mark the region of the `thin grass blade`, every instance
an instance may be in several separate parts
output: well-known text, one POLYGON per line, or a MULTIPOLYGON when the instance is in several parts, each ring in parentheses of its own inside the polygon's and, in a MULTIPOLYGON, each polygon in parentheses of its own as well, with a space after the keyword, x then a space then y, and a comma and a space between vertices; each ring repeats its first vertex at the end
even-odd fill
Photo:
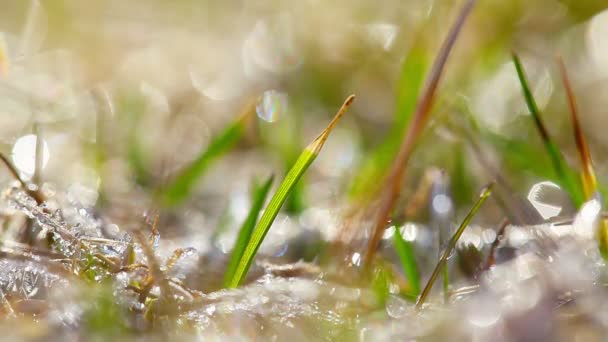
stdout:
POLYGON ((248 214, 239 231, 238 236, 233 249, 232 254, 227 267, 224 280, 224 286, 227 287, 234 276, 238 264, 242 257, 246 247, 251 237, 253 230, 258 219, 259 214, 266 199, 274 178, 272 174, 263 184, 257 186, 253 194, 253 200, 252 205, 248 214))
POLYGON ((346 100, 333 119, 325 129, 311 144, 306 147, 288 173, 276 192, 271 199, 263 214, 255 228, 242 256, 239 261, 234 275, 228 285, 229 288, 234 288, 240 285, 242 281, 245 277, 258 250, 287 197, 319 153, 334 127, 350 106, 354 100, 354 95, 350 95, 346 100))
POLYGON ((416 308, 420 309, 428 296, 437 278, 444 268, 443 266, 454 249, 459 239, 468 225, 481 207, 492 193, 493 184, 490 184, 481 191, 479 198, 470 210, 452 237, 442 254, 420 296, 416 304, 416 308))
POLYGON ((578 118, 579 117, 577 109, 576 101, 565 66, 562 60, 558 58, 558 63, 564 87, 566 92, 573 128, 573 132, 582 167, 581 179, 582 179, 584 193, 587 200, 591 198, 597 190, 598 186, 593 164, 587 143, 578 118))
MULTIPOLYGON (((562 60, 558 58, 558 63, 564 87, 566 92, 573 128, 573 132, 582 167, 581 178, 585 199, 589 200, 598 194, 598 184, 593 165, 593 163, 586 139, 580 123, 574 92, 571 85, 566 68, 562 60)), ((604 219, 600 219, 597 235, 599 249, 604 259, 608 260, 608 222, 604 219)))
POLYGON ((393 242, 403 268, 404 273, 406 276, 410 285, 411 293, 407 294, 415 298, 420 294, 420 278, 413 248, 411 242, 404 239, 398 227, 395 227, 395 232, 393 236, 393 242))
POLYGON ((379 207, 373 228, 372 235, 367 248, 364 259, 365 266, 369 267, 384 231, 386 224, 401 190, 401 183, 405 169, 414 148, 415 143, 426 125, 430 115, 437 88, 450 53, 465 22, 473 8, 476 0, 468 0, 461 10, 442 45, 427 77, 425 85, 416 105, 416 109, 392 166, 388 177, 384 184, 379 207))
POLYGON ((209 145, 192 163, 179 173, 176 177, 165 189, 162 194, 162 203, 166 206, 170 207, 178 205, 188 198, 192 190, 214 161, 232 149, 240 139, 245 131, 248 117, 251 111, 249 109, 245 114, 225 128, 219 135, 213 138, 209 145))
POLYGON ((538 107, 531 91, 520 59, 516 53, 512 53, 512 57, 521 86, 526 103, 530 111, 537 129, 541 137, 546 150, 551 160, 552 164, 560 183, 570 195, 577 208, 581 206, 584 200, 576 180, 557 146, 551 138, 541 117, 538 107))

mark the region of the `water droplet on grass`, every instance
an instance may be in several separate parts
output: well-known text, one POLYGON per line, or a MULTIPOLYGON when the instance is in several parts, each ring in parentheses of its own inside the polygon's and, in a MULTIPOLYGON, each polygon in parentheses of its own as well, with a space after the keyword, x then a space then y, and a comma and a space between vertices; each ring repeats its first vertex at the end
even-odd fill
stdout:
POLYGON ((265 91, 261 98, 256 107, 256 112, 258 117, 263 120, 267 122, 275 122, 281 118, 287 111, 288 103, 288 99, 286 94, 275 90, 269 90, 265 91))
POLYGON ((406 223, 402 229, 401 230, 402 235, 404 240, 409 241, 415 241, 418 235, 418 226, 412 223, 406 223))
POLYGON ((542 217, 546 219, 559 215, 561 213, 563 206, 569 199, 565 193, 560 188, 557 184, 548 181, 545 181, 534 184, 531 188, 527 197, 530 202, 542 217))

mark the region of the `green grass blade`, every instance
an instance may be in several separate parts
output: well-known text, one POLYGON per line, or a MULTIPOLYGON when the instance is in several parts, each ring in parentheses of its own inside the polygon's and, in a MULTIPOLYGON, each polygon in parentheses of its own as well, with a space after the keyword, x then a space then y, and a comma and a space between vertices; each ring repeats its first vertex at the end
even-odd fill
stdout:
POLYGON ((257 186, 253 194, 253 200, 252 205, 248 214, 239 231, 227 268, 225 275, 224 282, 225 287, 227 287, 234 275, 239 261, 242 257, 246 246, 249 241, 254 228, 263 205, 266 199, 274 178, 274 176, 270 176, 263 184, 257 186))
POLYGON ((346 100, 334 118, 326 128, 301 154, 286 176, 276 192, 271 199, 263 214, 255 228, 242 256, 240 259, 233 277, 228 284, 228 288, 235 288, 243 281, 258 250, 287 197, 302 176, 319 153, 332 130, 354 100, 354 96, 350 95, 346 100))
POLYGON ((411 242, 404 239, 398 227, 395 227, 395 232, 393 236, 393 242, 403 268, 404 273, 407 278, 411 288, 411 293, 407 293, 415 298, 420 294, 420 279, 416 260, 411 242))
POLYGON ((245 130, 248 115, 245 115, 229 125, 217 136, 213 138, 209 145, 194 161, 178 174, 174 180, 166 187, 162 194, 162 203, 169 207, 178 205, 187 199, 197 182, 213 162, 230 150, 239 141, 245 130))
POLYGON ((522 64, 517 54, 513 53, 512 57, 521 86, 526 103, 534 120, 535 125, 543 141, 546 150, 551 160, 554 169, 561 184, 570 195, 576 207, 580 207, 584 201, 582 194, 575 178, 571 170, 564 159, 558 148, 549 135, 540 115, 540 112, 529 86, 522 64))
POLYGON ((466 228, 481 207, 492 193, 493 184, 490 184, 482 190, 479 198, 470 210, 452 237, 442 254, 435 268, 416 303, 416 307, 419 309, 427 298, 434 283, 439 275, 443 271, 443 266, 454 249, 459 239, 466 228))

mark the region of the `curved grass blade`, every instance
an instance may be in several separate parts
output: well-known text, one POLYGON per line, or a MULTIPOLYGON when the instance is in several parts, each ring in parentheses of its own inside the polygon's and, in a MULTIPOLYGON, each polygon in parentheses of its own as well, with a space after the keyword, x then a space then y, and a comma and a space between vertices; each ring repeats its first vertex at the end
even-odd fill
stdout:
POLYGON ((212 139, 209 145, 192 163, 179 173, 173 181, 166 187, 161 196, 162 203, 166 206, 170 207, 178 205, 188 198, 192 190, 200 178, 208 169, 211 164, 216 160, 234 147, 245 131, 247 120, 251 111, 250 107, 247 112, 223 130, 219 135, 212 139))
POLYGON ((403 268, 404 273, 406 276, 410 285, 411 291, 412 292, 407 295, 416 298, 420 292, 420 278, 412 244, 404 239, 398 227, 395 227, 395 232, 393 236, 393 242, 403 268))
POLYGON ((384 184, 378 212, 373 228, 372 235, 365 254, 364 261, 365 266, 369 267, 382 236, 388 219, 392 211, 401 189, 401 183, 406 165, 410 157, 417 139, 425 127, 430 115, 436 92, 444 68, 451 51, 463 26, 475 3, 475 0, 468 0, 460 12, 455 22, 451 28, 439 51, 425 82, 425 85, 416 105, 412 120, 396 155, 387 179, 384 184))
POLYGON ((456 231, 449 242, 446 248, 443 252, 435 268, 416 303, 416 308, 420 309, 428 296, 433 285, 440 273, 444 270, 443 265, 446 264, 448 257, 452 252, 463 232, 481 207, 492 193, 493 183, 492 183, 483 189, 478 200, 473 206, 456 231))
POLYGON ((516 53, 512 53, 512 57, 521 86, 526 103, 534 120, 535 125, 542 139, 546 150, 551 160, 554 169, 561 184, 570 195, 576 207, 580 207, 584 201, 583 197, 570 169, 556 145, 551 138, 540 116, 540 112, 529 87, 527 79, 520 60, 516 53))
POLYGON ((256 187, 254 192, 252 205, 248 214, 239 231, 237 239, 234 246, 230 260, 228 264, 224 279, 224 286, 227 287, 234 275, 238 263, 242 257, 248 243, 258 218, 259 214, 266 199, 274 178, 272 174, 264 183, 256 187))
POLYGON ((332 130, 354 100, 354 95, 350 95, 346 100, 333 119, 321 134, 303 151, 282 182, 270 201, 258 223, 255 228, 242 256, 240 259, 233 277, 228 284, 228 288, 234 288, 238 286, 245 277, 258 250, 283 204, 295 185, 302 176, 319 153, 332 130))

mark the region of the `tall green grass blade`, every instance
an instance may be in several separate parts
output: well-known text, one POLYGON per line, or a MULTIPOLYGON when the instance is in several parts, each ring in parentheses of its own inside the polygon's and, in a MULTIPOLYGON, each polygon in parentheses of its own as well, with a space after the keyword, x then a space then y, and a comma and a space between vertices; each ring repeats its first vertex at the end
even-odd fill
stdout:
POLYGON ((521 62, 517 54, 513 53, 512 57, 521 86, 526 103, 530 111, 537 129, 541 137, 546 150, 550 158, 560 183, 565 189, 571 197, 577 208, 585 201, 572 171, 567 164, 556 144, 552 140, 542 120, 538 107, 531 91, 521 62))
POLYGON ((234 147, 245 131, 248 113, 229 125, 217 136, 213 138, 209 145, 194 161, 178 174, 174 180, 166 187, 161 196, 162 202, 164 205, 169 207, 176 206, 186 200, 198 181, 204 174, 212 164, 216 160, 234 147))
POLYGON ((411 291, 412 292, 407 295, 416 298, 420 292, 420 278, 412 244, 404 239, 398 227, 395 227, 395 232, 393 236, 393 242, 403 268, 404 273, 406 276, 410 285, 411 291))
POLYGON ((435 268, 416 303, 416 306, 419 310, 428 296, 433 285, 440 273, 442 272, 444 264, 446 264, 447 259, 454 249, 459 239, 466 228, 481 207, 492 193, 493 184, 490 184, 481 191, 479 198, 470 210, 452 237, 442 254, 435 268))
POLYGON ((239 231, 238 236, 233 249, 231 257, 228 264, 224 279, 224 286, 227 287, 234 276, 238 263, 242 257, 248 243, 258 218, 259 214, 266 199, 274 178, 273 174, 263 183, 255 188, 252 199, 253 199, 252 205, 248 214, 239 231))
POLYGON ((288 173, 271 199, 263 214, 255 228, 242 256, 240 259, 233 277, 228 284, 228 288, 234 288, 240 285, 245 277, 258 250, 287 197, 302 176, 317 156, 332 130, 354 100, 354 95, 350 95, 346 100, 333 119, 325 129, 311 144, 306 147, 288 173))

